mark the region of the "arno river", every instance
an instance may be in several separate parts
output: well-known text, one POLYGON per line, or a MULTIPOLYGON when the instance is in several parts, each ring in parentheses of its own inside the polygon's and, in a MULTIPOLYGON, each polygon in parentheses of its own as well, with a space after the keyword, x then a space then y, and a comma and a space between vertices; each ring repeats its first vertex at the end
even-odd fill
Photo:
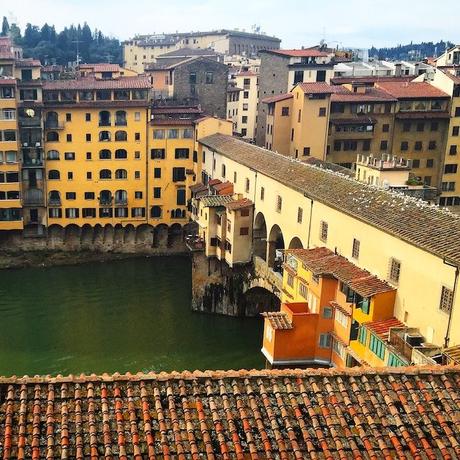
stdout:
POLYGON ((233 318, 200 314, 191 312, 191 267, 188 259, 177 257, 140 258, 104 263, 62 267, 21 269, 0 271, 0 375, 68 374, 211 369, 261 368, 264 364, 261 351, 262 318, 233 318))

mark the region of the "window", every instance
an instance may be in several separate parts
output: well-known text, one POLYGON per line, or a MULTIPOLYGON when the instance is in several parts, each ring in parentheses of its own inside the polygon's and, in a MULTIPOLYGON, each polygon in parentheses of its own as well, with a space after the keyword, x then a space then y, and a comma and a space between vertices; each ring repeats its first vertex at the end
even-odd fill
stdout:
POLYGON ((185 181, 185 168, 181 167, 174 167, 172 173, 172 178, 173 182, 178 182, 185 181))
POLYGON ((120 130, 115 132, 115 141, 127 141, 127 132, 125 131, 120 130))
POLYGON ((111 158, 111 151, 107 149, 104 149, 99 152, 99 159, 104 160, 112 159, 111 158))
POLYGON ((455 111, 455 115, 453 116, 457 117, 460 117, 460 107, 456 107, 455 111))
POLYGON ((62 218, 62 209, 60 208, 49 208, 48 212, 49 218, 62 218))
POLYGON ((421 141, 416 141, 414 145, 414 150, 417 151, 421 151, 423 145, 421 141))
POLYGON ((141 191, 135 191, 135 199, 142 199, 143 197, 143 192, 141 191))
POLYGON ((247 178, 246 177, 245 184, 245 191, 248 193, 250 189, 250 180, 247 178))
POLYGON ((179 133, 178 129, 169 129, 168 132, 168 139, 178 139, 178 133, 179 133))
POLYGON ((99 114, 99 126, 110 126, 111 124, 111 117, 110 112, 106 111, 100 111, 99 114))
POLYGON ((331 307, 325 306, 327 307, 323 307, 323 318, 328 319, 332 319, 333 315, 333 309, 331 307))
POLYGON ((67 175, 68 180, 73 180, 73 172, 68 172, 67 175))
POLYGON ((441 187, 442 191, 455 191, 455 182, 442 182, 442 186, 441 187))
POLYGON ((310 154, 310 147, 304 147, 303 150, 303 156, 309 156, 310 154))
POLYGON ((189 75, 189 82, 191 85, 195 85, 197 82, 197 77, 195 72, 191 72, 189 75))
POLYGON ((112 175, 111 171, 107 169, 102 169, 99 174, 99 178, 102 179, 111 179, 112 175))
POLYGON ((352 252, 352 256, 353 258, 358 259, 359 257, 360 245, 360 241, 356 239, 353 239, 352 252))
POLYGON ((380 146, 380 150, 383 151, 387 150, 388 148, 388 141, 384 140, 382 142, 381 140, 380 146))
POLYGON ((388 124, 383 124, 382 127, 382 132, 389 132, 389 128, 391 126, 388 124))
POLYGON ((46 141, 49 142, 59 142, 59 135, 57 132, 53 131, 49 131, 46 136, 46 141))
POLYGON ((75 200, 76 198, 76 192, 66 192, 66 199, 69 200, 75 200))
POLYGON ((276 206, 276 210, 277 212, 281 212, 282 208, 282 198, 279 194, 277 197, 276 206))
POLYGON ((134 120, 136 121, 140 121, 141 119, 141 113, 139 112, 135 112, 134 115, 134 120))
POLYGON ((348 326, 349 319, 347 315, 345 315, 342 311, 337 308, 336 307, 335 314, 335 321, 345 328, 349 327, 348 326))
POLYGON ((400 278, 401 264, 398 260, 397 260, 391 257, 390 262, 389 280, 394 283, 398 283, 400 278))
POLYGON ((365 151, 370 151, 371 145, 371 141, 369 140, 365 140, 363 141, 362 150, 365 151))
POLYGON ((460 128, 459 126, 454 126, 452 129, 452 136, 459 136, 460 128))
POLYGON ((115 172, 115 179, 127 179, 127 170, 123 169, 117 169, 115 172))
POLYGON ((164 139, 165 137, 165 130, 163 129, 155 129, 153 132, 153 138, 156 139, 164 139))
POLYGON ((370 337, 369 347, 371 351, 381 359, 383 360, 385 355, 385 346, 383 342, 378 338, 375 335, 371 334, 370 337))
POLYGON ((358 339, 361 344, 366 345, 367 339, 367 329, 361 326, 359 329, 358 339))
POLYGON ((424 130, 424 122, 419 122, 418 124, 417 122, 416 128, 417 132, 423 132, 424 130))
POLYGON ((242 236, 249 235, 249 227, 240 227, 240 232, 238 233, 242 236))
POLYGON ((165 149, 151 149, 151 159, 165 159, 165 149))
POLYGON ((287 275, 287 282, 288 286, 293 287, 294 282, 294 278, 289 272, 287 275))
POLYGON ((51 180, 59 180, 60 178, 60 172, 57 170, 50 170, 48 173, 48 179, 51 180))
POLYGON ((324 221, 321 221, 320 224, 320 240, 324 242, 327 242, 328 234, 328 223, 324 221))
POLYGON ((86 152, 86 160, 91 160, 92 158, 92 153, 90 152, 86 152))
POLYGON ((420 166, 420 160, 418 159, 413 159, 412 162, 412 167, 415 168, 419 168, 420 166))
POLYGON ((154 178, 161 178, 161 168, 154 168, 154 178))
POLYGON ((237 172, 235 171, 234 170, 233 179, 234 184, 238 183, 237 182, 237 172))
POLYGON ((183 187, 182 189, 177 189, 176 198, 176 204, 179 205, 185 205, 186 203, 186 191, 183 187))
POLYGON ((75 160, 75 152, 65 152, 64 156, 65 160, 75 160))
POLYGON ((141 140, 141 136, 139 132, 136 132, 135 135, 135 141, 139 141, 141 140))
POLYGON ((328 334, 320 334, 319 339, 319 347, 324 348, 330 348, 331 346, 331 335, 327 333, 328 334))
POLYGON ((281 112, 281 116, 289 116, 289 107, 282 107, 281 112))
POLYGON ((436 141, 429 141, 429 147, 428 145, 429 150, 435 150, 437 148, 437 144, 436 141))
POLYGON ((92 172, 87 172, 86 174, 87 180, 91 180, 92 178, 92 172))
POLYGON ((47 159, 50 160, 59 160, 59 152, 56 150, 49 150, 47 154, 47 159))
POLYGON ((248 120, 248 117, 246 116, 242 116, 242 122, 243 124, 247 124, 248 120))
POLYGON ((426 162, 426 167, 429 168, 433 168, 434 164, 434 159, 427 159, 426 162))
POLYGON ((110 141, 111 139, 111 133, 108 131, 100 131, 99 136, 99 141, 104 142, 110 141))
POLYGON ((226 168, 225 164, 222 164, 221 169, 221 175, 225 180, 226 174, 226 168))
POLYGON ((175 151, 175 158, 178 159, 188 159, 189 157, 189 149, 187 148, 176 148, 175 151))
POLYGON ((301 296, 305 299, 307 299, 308 295, 308 289, 306 285, 301 282, 299 282, 299 295, 301 296))
POLYGON ((440 304, 439 306, 440 310, 446 313, 450 313, 452 308, 453 302, 453 290, 450 289, 444 286, 442 286, 441 293, 440 304))
POLYGON ((326 115, 326 109, 325 107, 321 107, 320 109, 319 107, 319 117, 325 117, 326 115))
POLYGON ((66 121, 69 122, 72 120, 72 114, 70 113, 66 113, 66 121))
POLYGON ((405 362, 396 355, 392 353, 389 353, 388 361, 387 365, 390 367, 398 367, 405 366, 408 364, 405 362))
POLYGON ((159 206, 153 206, 151 209, 151 217, 154 218, 160 218, 162 214, 162 208, 159 206))
POLYGON ((115 118, 115 125, 118 126, 125 126, 127 125, 126 112, 122 110, 118 111, 116 111, 115 118))
POLYGON ((78 218, 79 216, 79 209, 77 208, 68 208, 65 210, 65 214, 66 218, 78 218))
POLYGON ((84 199, 87 200, 94 200, 95 198, 95 193, 93 192, 85 192, 84 195, 84 199))
POLYGON ((161 198, 161 187, 154 187, 153 190, 153 198, 157 199, 161 198))
POLYGON ((457 145, 451 145, 449 151, 449 155, 456 155, 457 153, 457 145))
POLYGON ((85 121, 87 122, 91 121, 91 113, 86 113, 85 116, 85 121))
POLYGON ((138 151, 135 151, 134 154, 134 159, 140 159, 141 155, 139 154, 142 152, 138 151))
POLYGON ((408 149, 408 142, 406 141, 402 141, 404 142, 401 142, 400 150, 403 151, 407 151, 408 149))
POLYGON ((188 139, 193 139, 193 129, 187 128, 183 130, 183 138, 188 139))
POLYGON ((124 149, 117 149, 115 152, 115 159, 127 159, 127 151, 124 149))
POLYGON ((298 207, 297 219, 297 223, 301 224, 303 219, 303 209, 300 207, 298 207))
POLYGON ((72 134, 67 134, 66 137, 66 141, 68 142, 72 142, 72 134))
POLYGON ((444 169, 444 173, 447 174, 452 174, 457 173, 457 164, 445 164, 444 169))
POLYGON ((430 130, 433 131, 438 131, 439 125, 439 123, 435 121, 434 121, 432 122, 431 122, 430 126, 430 130))
POLYGON ((264 201, 265 190, 264 187, 261 187, 260 190, 260 200, 263 201, 264 201))
POLYGON ((88 133, 86 135, 86 140, 87 142, 91 142, 91 135, 92 134, 88 133))

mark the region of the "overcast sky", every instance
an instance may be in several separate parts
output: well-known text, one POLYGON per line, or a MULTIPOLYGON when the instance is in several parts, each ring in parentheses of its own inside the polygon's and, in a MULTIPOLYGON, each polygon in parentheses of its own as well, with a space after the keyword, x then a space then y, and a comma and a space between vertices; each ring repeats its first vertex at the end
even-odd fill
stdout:
POLYGON ((323 38, 332 45, 359 47, 382 46, 392 46, 401 43, 446 40, 460 43, 460 13, 459 0, 420 0, 416 2, 407 0, 191 0, 17 0, 13 1, 0 0, 0 14, 6 14, 11 22, 17 22, 22 30, 28 22, 39 25, 47 22, 56 26, 58 30, 69 24, 87 21, 91 28, 99 28, 106 34, 126 39, 137 33, 141 34, 166 32, 207 30, 221 28, 237 28, 249 31, 255 23, 266 33, 281 38, 283 48, 315 45, 323 38))

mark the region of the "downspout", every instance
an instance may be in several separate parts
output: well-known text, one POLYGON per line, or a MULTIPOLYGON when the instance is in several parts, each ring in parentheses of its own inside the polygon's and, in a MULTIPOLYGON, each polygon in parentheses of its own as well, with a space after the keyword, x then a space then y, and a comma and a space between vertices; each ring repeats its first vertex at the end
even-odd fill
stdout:
POLYGON ((256 207, 257 187, 257 172, 258 171, 254 170, 255 174, 254 197, 253 196, 254 209, 253 222, 251 232, 251 240, 252 244, 251 255, 251 259, 255 258, 254 257, 254 232, 255 218, 256 216, 255 211, 256 207))
POLYGON ((444 347, 447 348, 449 344, 450 338, 450 330, 452 321, 453 311, 455 303, 455 299, 456 295, 458 280, 460 269, 458 265, 455 265, 450 263, 445 259, 443 259, 443 263, 447 265, 455 268, 455 274, 453 290, 452 299, 452 303, 449 314, 448 321, 445 338, 444 339, 444 347))

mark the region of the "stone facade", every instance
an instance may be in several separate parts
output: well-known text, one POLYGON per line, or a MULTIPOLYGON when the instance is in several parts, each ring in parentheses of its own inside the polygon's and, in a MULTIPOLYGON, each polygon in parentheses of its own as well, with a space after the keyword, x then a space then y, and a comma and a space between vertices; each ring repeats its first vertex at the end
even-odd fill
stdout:
POLYGON ((228 67, 221 63, 205 58, 198 58, 191 61, 182 63, 175 68, 174 73, 174 93, 173 98, 179 102, 182 101, 189 103, 199 103, 205 114, 212 116, 217 116, 224 119, 226 118, 226 114, 228 71, 228 67))

